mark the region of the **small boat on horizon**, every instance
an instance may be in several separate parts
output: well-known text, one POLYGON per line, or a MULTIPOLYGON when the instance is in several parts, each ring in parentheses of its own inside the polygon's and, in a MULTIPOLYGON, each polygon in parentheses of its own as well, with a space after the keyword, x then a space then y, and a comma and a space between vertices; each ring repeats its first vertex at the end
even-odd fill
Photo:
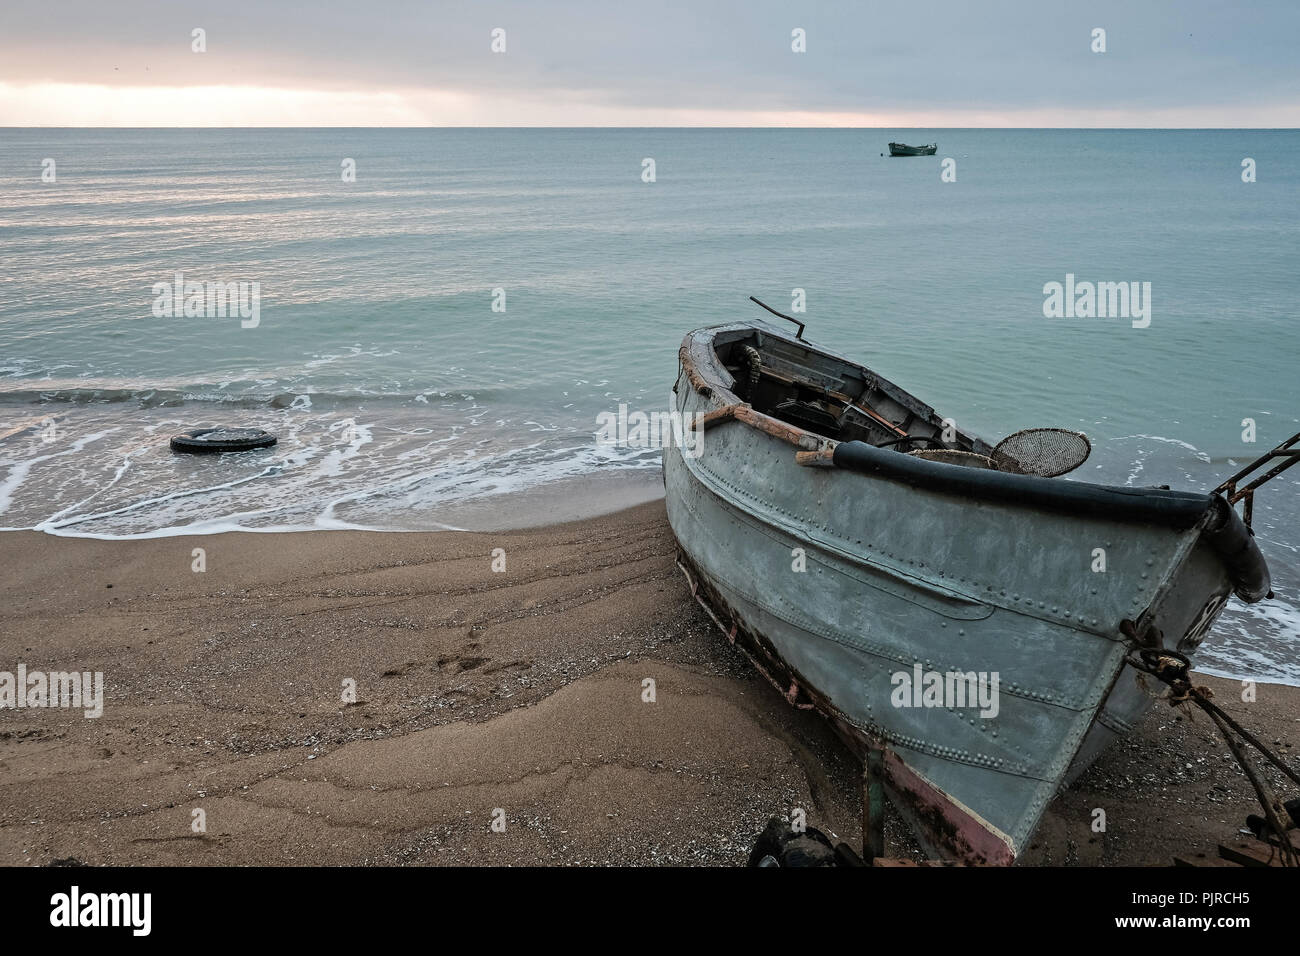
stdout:
MULTIPOLYGON (((1212 493, 1096 484, 1056 478, 1088 457, 1086 438, 1060 429, 1031 429, 1030 439, 991 446, 867 367, 762 322, 741 322, 691 331, 680 346, 674 408, 700 430, 694 447, 665 447, 663 468, 668 516, 691 590, 729 640, 742 648, 791 705, 820 712, 863 759, 875 795, 881 787, 931 855, 973 864, 1011 864, 1026 849, 1048 803, 1144 714, 1153 701, 1140 666, 1151 655, 1187 665, 1231 595, 1251 604, 1270 594, 1270 574, 1249 527, 1252 484, 1234 492, 1241 473, 1212 493), (1245 521, 1231 504, 1246 495, 1245 521)), ((1296 462, 1285 444, 1268 454, 1296 462)))
POLYGON ((937 143, 920 146, 910 146, 906 144, 892 142, 888 144, 891 156, 920 156, 935 155, 937 151, 937 143))

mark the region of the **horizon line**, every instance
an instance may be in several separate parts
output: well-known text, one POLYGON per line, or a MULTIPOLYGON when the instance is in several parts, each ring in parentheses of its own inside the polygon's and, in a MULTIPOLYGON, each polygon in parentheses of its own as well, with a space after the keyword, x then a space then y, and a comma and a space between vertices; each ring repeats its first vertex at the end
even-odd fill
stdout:
POLYGON ((842 125, 796 126, 767 125, 763 126, 728 125, 607 125, 380 125, 376 126, 316 125, 268 125, 264 124, 237 126, 193 125, 110 126, 41 124, 37 125, 0 125, 0 130, 117 130, 130 131, 153 130, 455 130, 678 130, 811 131, 918 130, 997 131, 1196 131, 1289 132, 1300 131, 1300 127, 1270 126, 938 126, 850 126, 842 125))

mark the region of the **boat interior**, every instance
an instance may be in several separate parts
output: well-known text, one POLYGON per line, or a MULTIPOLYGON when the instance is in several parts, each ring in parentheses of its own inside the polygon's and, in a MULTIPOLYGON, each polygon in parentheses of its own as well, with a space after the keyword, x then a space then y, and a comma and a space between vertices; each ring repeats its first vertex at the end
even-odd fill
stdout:
POLYGON ((796 427, 836 441, 862 441, 875 446, 928 457, 954 452, 983 457, 991 456, 992 448, 986 443, 953 427, 946 430, 950 441, 944 441, 945 425, 934 409, 864 367, 820 351, 800 341, 765 332, 761 327, 721 331, 712 340, 716 357, 733 378, 732 391, 756 410, 796 427))

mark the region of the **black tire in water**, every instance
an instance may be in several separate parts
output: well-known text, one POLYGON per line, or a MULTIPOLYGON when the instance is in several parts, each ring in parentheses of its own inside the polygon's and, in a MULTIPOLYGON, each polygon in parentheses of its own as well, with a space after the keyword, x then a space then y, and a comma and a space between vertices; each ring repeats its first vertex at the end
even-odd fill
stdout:
POLYGON ((219 453, 238 452, 267 447, 276 444, 277 438, 261 429, 251 428, 209 428, 193 430, 170 438, 170 446, 173 451, 192 453, 219 453))

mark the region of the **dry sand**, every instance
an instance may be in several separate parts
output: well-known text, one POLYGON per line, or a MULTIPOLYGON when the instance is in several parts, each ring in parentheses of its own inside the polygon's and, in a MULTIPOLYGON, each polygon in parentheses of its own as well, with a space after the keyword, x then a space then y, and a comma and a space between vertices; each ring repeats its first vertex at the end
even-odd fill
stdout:
MULTIPOLYGON (((17 531, 0 535, 0 669, 103 671, 107 685, 104 715, 93 720, 69 710, 0 710, 0 864, 45 864, 69 858, 91 864, 739 864, 769 816, 804 807, 808 822, 858 844, 857 763, 817 715, 792 709, 714 629, 678 573, 662 502, 650 502, 606 517, 515 532, 229 534, 130 541, 71 539, 17 531), (194 548, 205 549, 206 572, 192 571, 194 548), (345 679, 356 682, 357 703, 342 700, 345 679), (506 571, 491 570, 497 548, 505 550, 506 571), (203 810, 207 832, 194 832, 194 810, 203 810), (491 829, 496 808, 504 811, 504 833, 491 829), (654 682, 655 702, 643 701, 647 679, 654 682)), ((1053 803, 1025 863, 1164 864, 1231 839, 1255 804, 1249 787, 1206 719, 1191 720, 1160 704, 1142 725, 1053 803), (1107 833, 1094 835, 1088 827, 1095 807, 1107 810, 1107 833)), ((1289 756, 1300 725, 1300 688, 1260 685, 1257 704, 1237 705, 1237 683, 1203 678, 1247 724, 1289 756)), ((915 851, 895 820, 888 829, 897 856, 915 851)))

